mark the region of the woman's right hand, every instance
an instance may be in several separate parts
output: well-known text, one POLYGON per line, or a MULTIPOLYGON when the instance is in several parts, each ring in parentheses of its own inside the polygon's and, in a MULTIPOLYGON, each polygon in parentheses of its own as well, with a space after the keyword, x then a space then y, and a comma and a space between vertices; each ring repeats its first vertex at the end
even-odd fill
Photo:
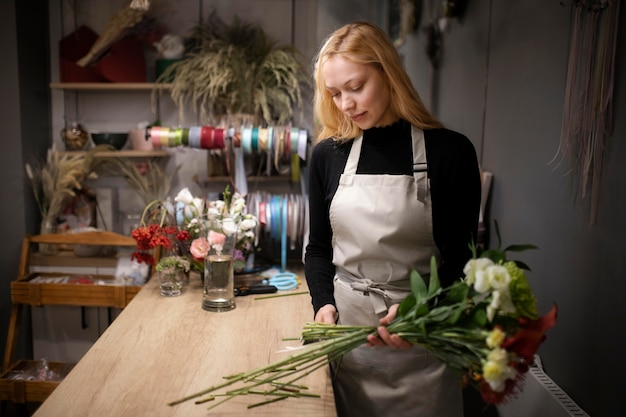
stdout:
POLYGON ((313 321, 326 324, 336 324, 338 316, 338 314, 335 306, 331 304, 326 304, 318 310, 313 321))

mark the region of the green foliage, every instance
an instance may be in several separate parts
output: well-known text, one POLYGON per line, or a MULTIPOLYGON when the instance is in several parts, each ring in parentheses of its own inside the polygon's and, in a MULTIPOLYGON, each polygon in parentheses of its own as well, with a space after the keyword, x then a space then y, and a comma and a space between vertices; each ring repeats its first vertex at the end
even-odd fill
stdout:
MULTIPOLYGON (((472 242, 470 245, 470 249, 472 250, 473 258, 483 257, 491 259, 495 263, 503 263, 508 260, 506 254, 508 252, 520 252, 528 250, 538 249, 537 246, 530 244, 518 244, 510 245, 503 249, 501 249, 502 245, 501 237, 498 223, 494 219, 494 225, 497 238, 497 247, 494 249, 488 249, 480 252, 477 246, 472 242)), ((511 260, 520 268, 530 271, 530 267, 522 261, 516 260, 511 260)))
POLYGON ((181 121, 184 117, 183 108, 185 103, 189 103, 202 117, 217 122, 225 116, 243 114, 253 115, 268 124, 281 124, 292 119, 294 107, 300 107, 302 103, 302 88, 308 85, 308 77, 299 60, 300 53, 292 46, 279 46, 274 40, 270 39, 259 25, 245 22, 236 17, 227 25, 213 10, 206 24, 196 25, 185 41, 186 53, 184 59, 169 66, 159 78, 158 83, 173 78, 171 95, 179 108, 181 121))

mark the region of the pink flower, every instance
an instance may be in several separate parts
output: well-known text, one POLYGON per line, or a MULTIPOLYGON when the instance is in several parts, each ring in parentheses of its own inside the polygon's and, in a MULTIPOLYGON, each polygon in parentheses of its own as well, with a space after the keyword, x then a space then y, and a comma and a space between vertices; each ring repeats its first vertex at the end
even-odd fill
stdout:
POLYGON ((225 242, 227 236, 221 233, 210 230, 208 234, 208 242, 212 245, 216 245, 223 246, 225 242))
POLYGON ((205 237, 201 237, 193 240, 190 248, 190 252, 194 258, 200 259, 204 259, 207 255, 209 251, 211 246, 205 237))

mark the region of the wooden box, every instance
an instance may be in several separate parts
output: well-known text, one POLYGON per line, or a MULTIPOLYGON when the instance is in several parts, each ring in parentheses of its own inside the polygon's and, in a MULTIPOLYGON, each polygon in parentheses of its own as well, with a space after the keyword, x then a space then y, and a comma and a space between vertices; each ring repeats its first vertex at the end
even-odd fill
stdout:
MULTIPOLYGON (((12 302, 18 304, 28 304, 37 306, 46 305, 73 305, 92 306, 124 308, 140 290, 141 286, 136 286, 83 283, 87 279, 80 279, 86 275, 78 275, 55 273, 32 273, 11 282, 11 290, 12 302), (30 282, 39 277, 69 277, 76 283, 50 283, 30 282)), ((113 281, 113 277, 109 276, 89 275, 90 279, 97 280, 113 281)))
POLYGON ((44 365, 42 361, 28 360, 20 360, 4 372, 0 377, 0 400, 5 401, 11 401, 15 403, 38 402, 43 402, 61 382, 63 378, 67 375, 74 365, 60 362, 47 362, 48 373, 42 373, 38 372, 44 365), (51 377, 54 379, 46 379, 51 377))

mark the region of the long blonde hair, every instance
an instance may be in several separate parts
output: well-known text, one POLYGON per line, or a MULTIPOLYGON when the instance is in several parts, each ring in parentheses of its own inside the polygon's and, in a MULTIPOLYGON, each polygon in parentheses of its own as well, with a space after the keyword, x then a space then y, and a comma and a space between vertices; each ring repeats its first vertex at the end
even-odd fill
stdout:
POLYGON ((314 100, 314 109, 316 122, 322 126, 318 136, 318 140, 330 137, 340 141, 358 137, 361 133, 361 129, 335 105, 322 76, 322 67, 327 60, 336 55, 356 63, 375 66, 381 73, 390 90, 390 104, 392 112, 399 117, 422 129, 442 127, 441 123, 428 112, 405 70, 400 57, 395 47, 386 33, 376 26, 367 22, 356 22, 344 26, 338 29, 329 36, 320 49, 315 59, 315 68, 314 72, 316 89, 314 100))

